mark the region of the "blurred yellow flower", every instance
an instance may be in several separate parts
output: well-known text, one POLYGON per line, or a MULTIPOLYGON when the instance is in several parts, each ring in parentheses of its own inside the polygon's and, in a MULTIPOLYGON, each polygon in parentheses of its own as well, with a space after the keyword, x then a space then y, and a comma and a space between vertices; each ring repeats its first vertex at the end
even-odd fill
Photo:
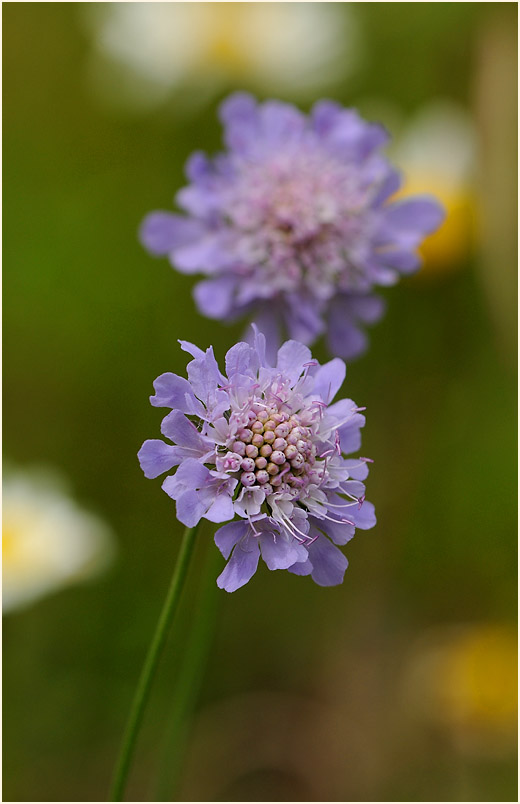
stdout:
POLYGON ((293 97, 311 97, 318 91, 343 79, 355 64, 359 53, 359 35, 351 4, 313 3, 202 3, 147 3, 103 3, 85 4, 83 12, 92 36, 94 48, 90 65, 90 76, 96 92, 115 105, 146 110, 164 102, 175 91, 176 111, 180 105, 198 104, 229 85, 274 93, 278 96, 288 93, 293 97), (182 96, 182 89, 192 90, 182 96))
POLYGON ((56 589, 87 578, 105 568, 113 556, 114 546, 112 535, 107 525, 97 517, 80 509, 66 494, 53 477, 16 473, 4 479, 3 487, 2 542, 2 592, 4 613, 27 605, 56 589))
POLYGON ((407 695, 411 697, 415 709, 432 721, 449 730, 463 749, 472 752, 493 754, 506 752, 515 746, 517 729, 517 635, 513 628, 503 624, 484 624, 443 629, 431 634, 417 649, 412 658, 406 679, 407 695))
POLYGON ((419 111, 397 141, 393 154, 404 175, 404 183, 398 195, 425 193, 434 195, 445 207, 447 214, 446 220, 436 232, 427 237, 419 250, 424 260, 424 265, 417 277, 444 273, 460 267, 472 253, 477 232, 476 219, 478 205, 475 181, 476 157, 476 138, 475 127, 468 112, 450 101, 437 101, 429 104, 419 111))

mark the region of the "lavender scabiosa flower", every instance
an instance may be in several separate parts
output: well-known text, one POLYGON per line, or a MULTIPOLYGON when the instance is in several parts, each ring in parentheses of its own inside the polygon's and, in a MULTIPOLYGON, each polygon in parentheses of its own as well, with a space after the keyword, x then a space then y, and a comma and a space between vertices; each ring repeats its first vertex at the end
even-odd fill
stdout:
POLYGON ((214 319, 232 320, 245 315, 255 319, 274 344, 279 330, 308 345, 325 332, 332 353, 349 359, 361 354, 368 344, 362 325, 376 322, 383 313, 383 300, 372 292, 375 286, 393 285, 402 274, 410 274, 420 266, 417 249, 424 237, 438 227, 444 215, 441 207, 433 198, 417 196, 397 201, 390 200, 401 184, 400 176, 381 152, 389 137, 382 126, 365 122, 356 111, 323 99, 315 104, 308 117, 291 105, 272 100, 259 105, 249 93, 232 94, 220 108, 227 151, 212 160, 196 152, 187 163, 188 185, 175 196, 185 215, 154 211, 144 220, 141 230, 142 243, 156 256, 167 255, 175 268, 184 273, 203 273, 208 277, 196 285, 194 294, 200 312, 214 319))
POLYGON ((349 542, 357 528, 368 529, 376 523, 373 505, 365 500, 364 480, 368 473, 368 458, 347 458, 343 456, 360 448, 360 429, 366 420, 355 403, 347 399, 330 404, 344 380, 346 367, 339 357, 321 366, 313 360, 307 346, 290 339, 279 348, 275 368, 267 364, 265 337, 254 327, 253 344, 237 343, 226 354, 226 376, 220 372, 211 347, 205 352, 184 341, 180 345, 195 358, 187 365, 188 379, 169 373, 161 375, 154 383, 153 405, 173 409, 162 421, 161 432, 173 445, 159 440, 146 440, 138 455, 145 476, 154 478, 178 465, 177 472, 165 478, 163 488, 176 502, 178 520, 191 528, 202 518, 224 524, 215 534, 215 543, 229 562, 216 582, 229 593, 246 584, 256 571, 260 554, 270 570, 285 569, 299 575, 311 575, 316 583, 323 586, 341 584, 348 562, 337 546, 349 542))

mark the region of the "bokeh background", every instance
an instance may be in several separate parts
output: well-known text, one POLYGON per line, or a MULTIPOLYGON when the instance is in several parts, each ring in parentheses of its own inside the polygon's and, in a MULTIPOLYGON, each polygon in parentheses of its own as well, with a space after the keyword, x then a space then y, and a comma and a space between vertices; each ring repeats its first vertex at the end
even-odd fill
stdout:
POLYGON ((193 149, 219 150, 218 102, 228 91, 243 88, 310 106, 318 96, 330 96, 387 125, 394 136, 393 153, 414 189, 434 191, 450 211, 443 231, 427 240, 422 272, 386 292, 389 313, 371 333, 371 351, 348 368, 346 393, 368 409, 362 452, 374 459, 368 487, 379 517, 376 529, 359 533, 347 547, 350 567, 341 588, 319 589, 310 580, 261 568, 251 583, 231 596, 216 589, 213 579, 222 566, 208 522, 200 534, 185 599, 156 681, 128 790, 130 800, 516 800, 516 175, 516 3, 160 4, 13 3, 4 5, 4 445, 7 470, 61 472, 76 503, 102 518, 114 534, 118 550, 110 568, 84 584, 72 584, 4 617, 4 800, 104 800, 135 684, 175 560, 181 533, 170 498, 143 477, 135 456, 144 438, 157 436, 161 414, 147 403, 154 377, 166 370, 183 373, 186 360, 177 338, 215 346, 219 358, 242 332, 200 318, 189 295, 193 281, 144 253, 137 240, 138 223, 150 209, 170 207, 173 194, 183 183, 183 164, 193 149))

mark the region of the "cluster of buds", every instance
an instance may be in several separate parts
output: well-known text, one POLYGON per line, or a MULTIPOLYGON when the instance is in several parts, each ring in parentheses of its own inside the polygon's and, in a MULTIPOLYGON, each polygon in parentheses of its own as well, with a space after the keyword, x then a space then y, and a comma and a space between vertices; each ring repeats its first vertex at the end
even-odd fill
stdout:
POLYGON ((305 410, 298 414, 290 414, 281 410, 275 405, 268 406, 258 402, 253 404, 247 415, 248 426, 239 429, 234 439, 229 446, 230 451, 218 459, 218 468, 229 471, 240 472, 239 479, 243 486, 248 488, 261 486, 267 496, 277 490, 288 487, 295 489, 302 488, 315 472, 313 468, 316 460, 316 447, 312 439, 312 421, 317 410, 305 410))

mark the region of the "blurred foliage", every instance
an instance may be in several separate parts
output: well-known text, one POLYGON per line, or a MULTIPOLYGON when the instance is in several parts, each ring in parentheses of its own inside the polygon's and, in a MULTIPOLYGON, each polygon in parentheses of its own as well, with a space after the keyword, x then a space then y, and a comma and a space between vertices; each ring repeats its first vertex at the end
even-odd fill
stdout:
MULTIPOLYGON (((147 403, 153 380, 162 371, 184 372, 185 360, 176 338, 215 345, 218 357, 241 335, 241 326, 225 328, 200 318, 190 298, 192 281, 145 254, 135 236, 140 219, 152 208, 168 208, 183 179, 183 163, 194 148, 215 151, 221 147, 215 102, 182 119, 171 106, 135 119, 113 114, 86 90, 85 66, 90 46, 75 3, 14 4, 4 5, 4 447, 6 456, 23 466, 45 461, 68 475, 78 500, 107 519, 119 538, 119 563, 104 579, 56 595, 4 622, 4 799, 9 800, 103 800, 137 675, 165 592, 180 534, 173 505, 157 484, 144 481, 135 456, 143 440, 156 435, 161 415, 147 403)), ((261 569, 250 585, 230 597, 221 592, 217 630, 188 741, 182 800, 267 800, 511 800, 516 798, 515 745, 476 759, 461 751, 451 735, 412 720, 408 700, 397 695, 412 644, 430 629, 461 623, 514 623, 516 607, 516 419, 515 342, 500 330, 499 293, 489 306, 483 272, 492 270, 514 289, 515 260, 494 267, 477 252, 425 283, 410 279, 388 293, 387 317, 372 332, 371 352, 348 369, 346 393, 368 409, 362 453, 375 459, 369 480, 370 499, 377 505, 378 527, 358 534, 347 550, 350 564, 343 587, 323 590, 306 579, 261 569)), ((516 29, 516 6, 511 3, 355 3, 349 11, 357 15, 366 55, 363 66, 333 94, 339 101, 365 109, 377 99, 409 115, 432 98, 447 97, 471 110, 486 68, 478 45, 490 24, 498 18, 510 32, 516 29)), ((173 639, 163 663, 142 736, 129 796, 135 800, 149 799, 181 655, 173 639)), ((197 586, 213 532, 208 523, 202 530, 178 627, 179 645, 191 629, 197 586)), ((499 209, 516 208, 510 185, 493 199, 499 209)), ((511 249, 497 248, 497 255, 514 255, 515 234, 510 231, 511 249)), ((514 145, 508 156, 516 174, 514 145)))

